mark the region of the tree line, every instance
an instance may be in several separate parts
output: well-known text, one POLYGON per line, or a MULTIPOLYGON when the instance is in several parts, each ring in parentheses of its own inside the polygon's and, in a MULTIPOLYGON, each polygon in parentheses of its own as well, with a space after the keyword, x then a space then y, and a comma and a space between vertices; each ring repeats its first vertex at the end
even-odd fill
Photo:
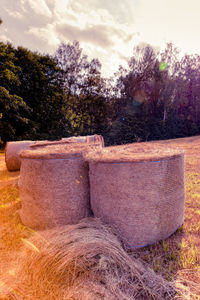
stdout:
POLYGON ((161 52, 148 45, 135 47, 129 60, 127 69, 121 66, 111 79, 104 78, 101 73, 101 62, 97 59, 90 59, 84 53, 77 40, 72 43, 61 43, 54 56, 38 54, 20 46, 16 48, 10 43, 0 42, 0 141, 2 146, 8 141, 30 139, 57 139, 74 135, 102 134, 107 145, 130 143, 136 141, 144 141, 182 137, 199 134, 200 130, 200 55, 189 55, 179 58, 179 52, 171 43, 167 44, 165 50, 161 52))

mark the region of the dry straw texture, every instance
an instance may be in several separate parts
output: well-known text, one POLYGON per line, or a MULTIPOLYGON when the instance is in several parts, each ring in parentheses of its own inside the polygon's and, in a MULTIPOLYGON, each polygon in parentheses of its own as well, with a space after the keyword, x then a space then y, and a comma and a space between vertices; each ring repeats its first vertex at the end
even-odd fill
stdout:
POLYGON ((96 135, 86 136, 79 136, 75 137, 65 138, 61 139, 64 141, 68 141, 69 140, 71 142, 88 143, 100 143, 104 148, 104 140, 102 135, 100 135, 94 134, 96 135))
POLYGON ((5 160, 8 171, 18 171, 20 168, 21 163, 19 153, 20 155, 20 151, 24 149, 30 149, 30 146, 34 144, 36 142, 32 141, 17 141, 13 142, 8 142, 6 143, 5 154, 5 160))
POLYGON ((101 151, 89 152, 85 157, 87 160, 97 162, 142 162, 162 160, 172 158, 178 157, 185 152, 175 148, 169 147, 167 148, 163 145, 157 143, 153 144, 141 143, 133 143, 131 144, 112 146, 103 148, 101 151))
POLYGON ((30 150, 26 150, 21 152, 20 156, 22 157, 20 158, 45 159, 58 158, 77 157, 82 156, 83 155, 79 153, 85 153, 85 157, 87 152, 92 152, 95 150, 100 150, 102 149, 102 145, 98 143, 91 144, 81 143, 63 143, 59 144, 53 144, 45 146, 35 147, 31 147, 30 150))
POLYGON ((185 198, 184 179, 184 153, 180 151, 156 146, 154 149, 147 146, 146 148, 139 145, 110 147, 106 148, 86 154, 86 158, 89 162, 90 192, 90 196, 91 206, 94 216, 101 218, 104 222, 111 225, 122 239, 128 248, 142 247, 168 237, 182 225, 184 220, 184 202, 185 198))
POLYGON ((145 300, 177 299, 196 299, 191 297, 190 292, 187 288, 180 284, 167 282, 161 277, 157 275, 150 269, 145 268, 137 259, 131 259, 123 249, 117 237, 112 233, 111 229, 96 219, 84 219, 79 224, 64 226, 34 234, 32 238, 28 240, 24 240, 24 252, 18 263, 19 268, 12 276, 3 278, 3 285, 0 291, 1 300, 88 300, 145 300))
POLYGON ((20 196, 22 204, 22 208, 20 211, 20 216, 23 223, 32 228, 42 229, 52 227, 58 224, 72 224, 76 223, 81 219, 91 214, 89 202, 89 186, 88 163, 83 159, 82 152, 97 147, 94 145, 87 145, 72 144, 68 145, 57 145, 39 148, 38 150, 25 150, 21 152, 21 166, 19 184, 20 196))
POLYGON ((104 140, 102 136, 100 135, 94 135, 90 136, 80 136, 76 137, 62 138, 61 140, 51 141, 38 141, 31 147, 34 148, 36 148, 35 149, 42 146, 58 145, 60 144, 77 143, 97 144, 104 146, 104 140))

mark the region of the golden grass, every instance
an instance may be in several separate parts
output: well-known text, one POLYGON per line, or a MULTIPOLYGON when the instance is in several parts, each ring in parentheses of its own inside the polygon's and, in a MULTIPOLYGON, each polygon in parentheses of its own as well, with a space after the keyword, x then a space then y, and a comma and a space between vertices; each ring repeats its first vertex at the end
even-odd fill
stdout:
MULTIPOLYGON (((186 189, 185 220, 184 225, 174 234, 166 240, 144 248, 133 251, 127 251, 122 255, 127 255, 134 262, 140 259, 145 266, 151 268, 159 275, 168 280, 172 280, 176 282, 180 282, 189 287, 194 294, 189 298, 189 294, 185 299, 200 299, 200 154, 199 150, 200 146, 200 137, 187 138, 160 142, 162 144, 166 144, 166 146, 173 146, 186 151, 186 189)), ((24 239, 28 239, 32 235, 33 231, 21 224, 17 212, 20 207, 19 191, 15 181, 9 181, 17 178, 20 173, 16 172, 9 173, 5 170, 4 159, 4 155, 0 152, 0 248, 0 291, 5 288, 2 278, 7 274, 7 278, 13 278, 18 267, 16 262, 23 261, 24 247, 27 248, 24 243, 24 239)), ((8 298, 0 298, 5 300, 10 299, 26 299, 37 300, 38 298, 30 298, 27 293, 26 298, 22 298, 21 293, 12 295, 8 298)), ((95 281, 92 286, 92 281, 87 281, 88 285, 88 290, 95 286, 95 281)), ((159 299, 175 299, 175 295, 167 296, 159 299)), ((48 299, 58 299, 51 294, 48 299)), ((65 298, 68 299, 83 299, 77 296, 73 298, 65 298)), ((87 299, 99 299, 91 297, 87 299)), ((127 296, 127 299, 134 299, 127 296)), ((33 252, 37 255, 37 250, 33 252)), ((115 299, 124 299, 119 297, 115 299)))

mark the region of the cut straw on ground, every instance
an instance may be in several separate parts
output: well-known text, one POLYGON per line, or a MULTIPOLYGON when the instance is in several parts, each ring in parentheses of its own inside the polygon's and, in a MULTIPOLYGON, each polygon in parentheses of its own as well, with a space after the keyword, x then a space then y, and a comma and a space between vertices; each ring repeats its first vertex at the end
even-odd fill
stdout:
POLYGON ((17 262, 19 268, 12 272, 12 269, 1 281, 1 299, 42 299, 89 300, 107 299, 105 300, 159 299, 195 299, 195 293, 192 294, 188 288, 179 282, 168 282, 148 268, 145 268, 139 260, 130 258, 123 248, 121 243, 109 227, 105 225, 98 219, 90 218, 86 218, 77 224, 62 226, 56 228, 35 233, 24 243, 22 254, 17 262))

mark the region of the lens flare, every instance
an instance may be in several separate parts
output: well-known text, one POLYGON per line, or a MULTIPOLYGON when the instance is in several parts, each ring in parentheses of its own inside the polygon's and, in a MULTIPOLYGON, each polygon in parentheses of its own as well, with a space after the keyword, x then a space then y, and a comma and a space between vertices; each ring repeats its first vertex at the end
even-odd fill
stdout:
POLYGON ((166 62, 161 62, 159 66, 159 70, 162 71, 164 71, 167 67, 167 66, 166 62))
POLYGON ((132 104, 135 106, 139 106, 145 101, 146 95, 144 91, 139 90, 137 91, 136 92, 134 96, 134 100, 133 98, 132 104))

